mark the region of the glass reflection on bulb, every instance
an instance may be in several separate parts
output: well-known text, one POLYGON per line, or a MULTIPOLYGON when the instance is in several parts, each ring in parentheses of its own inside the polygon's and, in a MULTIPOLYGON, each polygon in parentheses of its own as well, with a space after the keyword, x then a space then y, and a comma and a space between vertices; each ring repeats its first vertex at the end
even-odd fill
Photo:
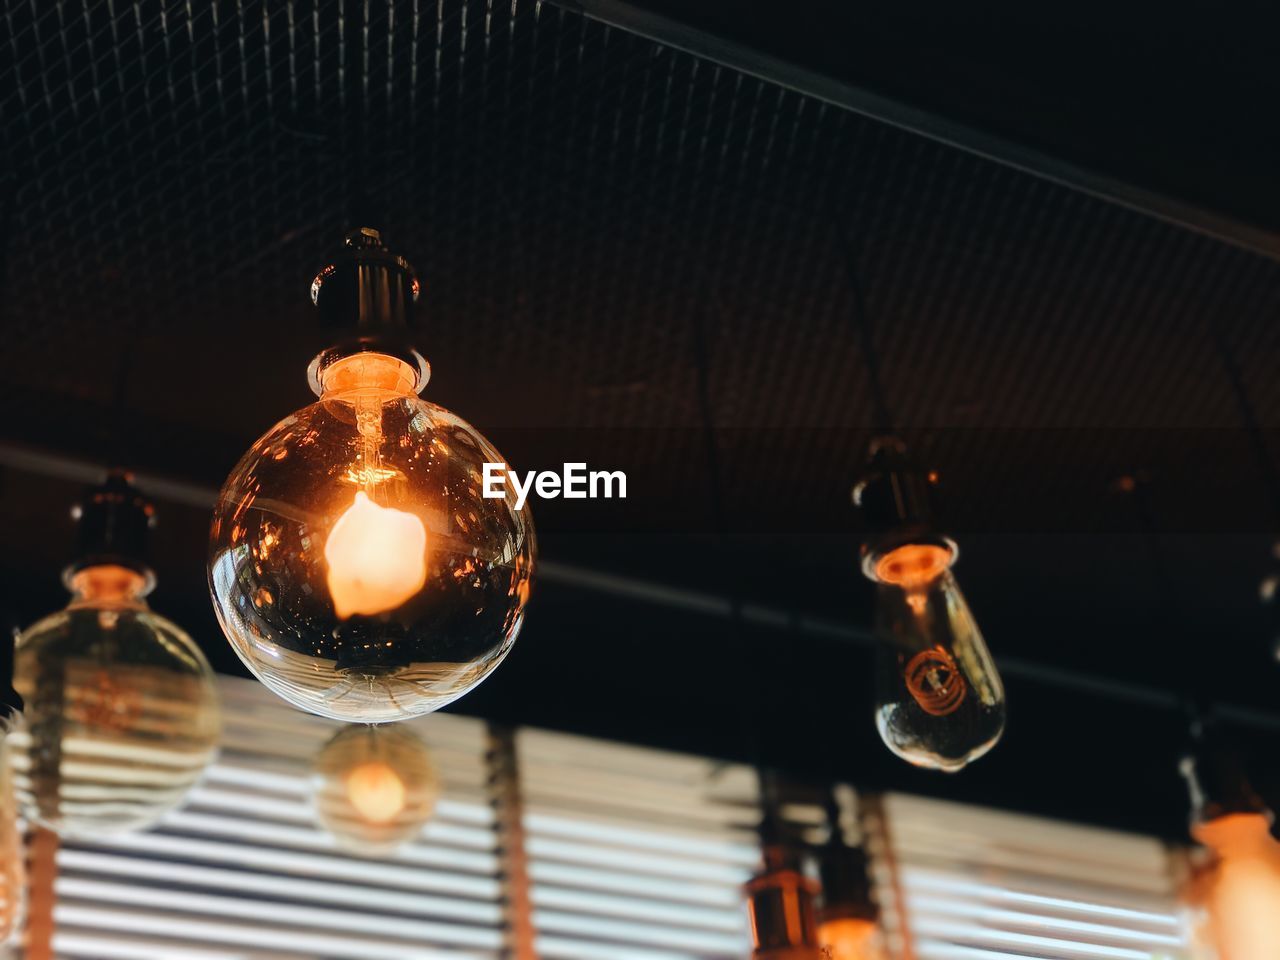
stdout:
POLYGON ((383 856, 417 836, 431 817, 441 789, 427 746, 406 728, 350 725, 339 731, 321 750, 314 764, 314 801, 318 819, 343 847, 362 856, 383 856))
POLYGON ((483 464, 503 459, 479 433, 455 415, 418 397, 430 370, 413 350, 395 356, 359 345, 327 350, 312 364, 311 381, 320 401, 283 420, 253 446, 227 480, 215 509, 211 540, 210 584, 218 619, 242 661, 272 690, 296 706, 333 719, 368 722, 396 721, 438 709, 470 690, 502 661, 519 633, 530 588, 536 546, 528 507, 516 511, 513 499, 483 498, 483 464))
POLYGON ((889 550, 869 550, 863 562, 864 573, 876 583, 877 691, 876 719, 880 735, 890 750, 914 765, 953 773, 989 751, 1002 735, 1005 719, 1005 700, 1001 680, 967 604, 950 570, 957 552, 953 543, 940 538, 931 542, 898 544, 889 550))
POLYGON ((1280 955, 1280 915, 1276 908, 1280 901, 1280 845, 1270 836, 1270 818, 1260 813, 1233 813, 1193 826, 1193 837, 1214 852, 1215 861, 1194 879, 1188 898, 1205 910, 1194 931, 1203 946, 1222 960, 1273 960, 1280 955))
POLYGON ((23 812, 29 819, 64 835, 86 836, 146 829, 181 802, 216 754, 220 730, 220 711, 213 672, 199 648, 183 630, 151 611, 144 600, 154 581, 149 575, 115 563, 83 567, 68 574, 74 598, 66 609, 41 621, 17 636, 13 685, 25 702, 24 723, 10 735, 14 782, 23 812))

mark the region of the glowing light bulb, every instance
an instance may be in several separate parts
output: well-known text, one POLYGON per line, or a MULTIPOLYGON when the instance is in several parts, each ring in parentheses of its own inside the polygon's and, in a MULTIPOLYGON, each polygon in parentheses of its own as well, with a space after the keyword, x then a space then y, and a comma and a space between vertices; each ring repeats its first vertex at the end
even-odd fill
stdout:
POLYGON ((1194 838, 1214 852, 1215 861, 1196 877, 1189 892, 1192 901, 1205 909, 1196 932, 1204 947, 1216 950, 1217 960, 1273 960, 1280 955, 1280 915, 1275 908, 1280 902, 1280 846, 1270 835, 1270 817, 1259 813, 1234 813, 1192 827, 1194 838))
POLYGON ((478 432, 457 416, 418 397, 429 377, 429 365, 404 342, 402 328, 418 286, 405 262, 386 251, 375 232, 366 230, 350 236, 344 257, 317 277, 312 294, 325 317, 360 317, 361 336, 320 353, 308 374, 320 401, 288 417, 258 440, 229 475, 215 509, 211 533, 210 587, 220 624, 242 661, 274 692, 300 708, 341 721, 381 722, 405 719, 437 709, 468 692, 500 664, 519 634, 531 586, 535 552, 534 530, 527 506, 517 510, 513 499, 483 497, 483 465, 505 460, 478 432))
POLYGON ((888 749, 914 765, 953 773, 988 752, 999 740, 1005 725, 1005 697, 1002 682, 968 605, 950 570, 959 550, 951 540, 932 532, 928 493, 936 475, 919 470, 906 457, 903 445, 890 439, 875 446, 866 477, 855 490, 855 500, 868 516, 876 535, 863 549, 863 573, 876 584, 874 632, 877 640, 877 728, 888 749))
POLYGON ((441 788, 426 745, 404 727, 389 728, 353 725, 342 728, 321 750, 314 763, 314 801, 318 819, 344 848, 365 856, 383 856, 418 835, 432 815, 441 788))
POLYGON ((856 918, 839 918, 821 922, 818 928, 818 939, 821 946, 826 949, 829 960, 879 960, 883 957, 877 924, 872 920, 856 918))
POLYGON ((26 899, 25 855, 11 773, 9 735, 21 720, 16 716, 0 720, 0 947, 10 943, 21 930, 26 899))
POLYGON ((388 823, 404 809, 406 792, 404 783, 389 765, 381 760, 362 764, 353 769, 347 778, 347 796, 357 813, 368 822, 375 824, 388 823))
POLYGON ((954 772, 991 750, 1002 734, 1005 718, 1003 686, 970 610, 949 569, 956 552, 952 545, 906 544, 883 555, 869 554, 863 570, 877 583, 875 632, 877 637, 877 725, 883 741, 896 754, 914 765, 954 772))
POLYGON ((214 675, 202 652, 185 632, 150 610, 145 599, 155 579, 138 557, 152 509, 122 475, 116 475, 90 493, 80 513, 81 559, 68 569, 65 579, 74 596, 67 608, 35 624, 16 638, 13 685, 25 702, 24 723, 8 736, 17 798, 27 818, 64 835, 87 836, 148 828, 181 802, 216 754, 220 730, 220 712, 214 675))
POLYGON ((328 566, 327 582, 337 616, 344 620, 356 614, 373 615, 396 609, 421 589, 426 581, 426 529, 421 519, 412 513, 378 506, 364 491, 356 492, 354 502, 335 523, 325 543, 324 553, 328 566))

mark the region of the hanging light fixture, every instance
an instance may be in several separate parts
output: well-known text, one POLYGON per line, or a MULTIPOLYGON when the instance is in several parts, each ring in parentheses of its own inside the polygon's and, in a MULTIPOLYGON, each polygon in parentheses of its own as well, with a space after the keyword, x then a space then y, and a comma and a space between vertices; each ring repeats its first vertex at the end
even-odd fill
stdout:
POLYGON ((0 717, 0 949, 10 943, 22 927, 26 894, 25 853, 14 789, 10 754, 11 746, 9 737, 17 722, 17 716, 0 717))
POLYGON ((950 569, 959 555, 955 542, 933 529, 929 490, 935 478, 908 459, 903 442, 891 437, 875 441, 864 476, 854 489, 854 502, 862 511, 871 536, 862 549, 862 570, 876 585, 874 631, 877 642, 877 683, 876 720, 880 735, 891 751, 916 766, 955 772, 986 753, 998 742, 1005 724, 1005 697, 1002 682, 968 605, 950 569))
POLYGON ((1250 786, 1238 757, 1215 735, 1206 735, 1197 723, 1193 746, 1180 766, 1191 793, 1191 835, 1210 852, 1211 859, 1194 873, 1185 895, 1188 902, 1199 911, 1194 932, 1204 948, 1215 951, 1219 960, 1273 960, 1280 955, 1280 846, 1270 833, 1274 816, 1250 786))
POLYGON ((340 730, 319 753, 314 764, 314 801, 318 820, 344 848, 364 856, 384 856, 420 834, 433 813, 440 791, 440 784, 427 746, 409 730, 368 725, 350 725, 340 730))
POLYGON ((501 662, 518 636, 528 599, 535 556, 534 527, 527 506, 517 510, 513 498, 483 497, 483 465, 503 458, 476 430, 451 412, 418 398, 429 377, 429 364, 408 342, 408 325, 419 286, 408 263, 385 248, 377 231, 367 228, 348 235, 341 255, 314 279, 311 295, 324 322, 356 333, 315 357, 307 374, 318 402, 284 419, 257 441, 230 474, 217 501, 211 532, 210 586, 218 618, 233 647, 252 672, 283 699, 319 715, 347 721, 393 721, 433 711, 467 693, 501 662))
POLYGON ((764 849, 764 865, 762 871, 750 880, 745 887, 754 948, 751 960, 825 960, 823 949, 818 946, 814 905, 817 884, 801 872, 791 849, 779 843, 767 843, 764 849))
POLYGON ((817 940, 828 953, 828 960, 881 960, 884 956, 879 927, 879 909, 873 898, 869 859, 862 845, 847 843, 841 819, 838 801, 833 791, 827 810, 829 833, 827 841, 818 853, 821 897, 817 940))
POLYGON ((216 753, 221 723, 214 674, 199 647, 176 625, 152 612, 145 601, 156 580, 143 557, 155 510, 123 473, 115 472, 101 486, 91 489, 77 509, 80 553, 63 577, 72 595, 70 605, 19 634, 15 645, 14 687, 25 702, 23 724, 9 735, 14 782, 25 817, 49 829, 67 835, 91 835, 146 828, 180 803, 216 753))

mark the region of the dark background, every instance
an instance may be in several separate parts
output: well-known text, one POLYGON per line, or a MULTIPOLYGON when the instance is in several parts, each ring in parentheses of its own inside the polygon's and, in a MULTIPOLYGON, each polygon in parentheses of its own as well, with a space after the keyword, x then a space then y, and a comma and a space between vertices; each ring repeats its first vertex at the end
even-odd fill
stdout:
MULTIPOLYGON (((550 5, 442 4, 236 4, 2 5, 0 89, 4 136, 0 522, 0 615, 21 626, 65 603, 57 578, 73 535, 67 512, 88 466, 114 461, 136 466, 160 502, 154 607, 189 628, 221 671, 242 672, 213 619, 204 582, 207 499, 254 437, 310 399, 304 367, 324 340, 306 293, 312 275, 347 228, 372 221, 425 279, 419 343, 434 368, 425 396, 466 416, 521 470, 580 460, 629 474, 626 502, 534 503, 545 568, 525 630, 508 663, 456 710, 777 765, 792 771, 1181 836, 1187 810, 1175 763, 1186 733, 1178 698, 1193 690, 1213 700, 1269 784, 1280 735, 1271 617, 1257 598, 1276 532, 1280 349, 1275 120, 1257 106, 1280 91, 1259 11, 1217 11, 1205 36, 1169 17, 1147 32, 1081 19, 1064 32, 1055 12, 1019 17, 832 19, 822 33, 824 4, 803 4, 771 34, 754 14, 729 25, 715 3, 687 7, 702 29, 732 33, 720 59, 749 64, 753 41, 809 71, 779 73, 823 100, 550 5), (869 588, 855 566, 859 531, 848 498, 875 421, 858 321, 872 325, 890 403, 905 435, 941 474, 946 527, 962 544, 958 574, 1006 678, 1011 722, 997 751, 954 779, 907 769, 880 745, 870 716, 869 588), (916 132, 841 107, 856 89, 893 97, 890 121, 930 111, 916 132), (1122 475, 1149 479, 1146 516, 1114 486, 1122 475)), ((678 45, 702 49, 706 35, 639 17, 678 45)), ((596 11, 644 15, 644 3, 596 11)))

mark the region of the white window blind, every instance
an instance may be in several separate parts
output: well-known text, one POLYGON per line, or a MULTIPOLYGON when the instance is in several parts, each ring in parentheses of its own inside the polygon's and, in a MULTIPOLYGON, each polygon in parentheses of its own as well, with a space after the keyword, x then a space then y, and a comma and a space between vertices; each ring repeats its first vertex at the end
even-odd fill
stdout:
MULTIPOLYGON (((418 839, 384 860, 351 856, 314 824, 309 779, 311 760, 338 725, 294 711, 252 680, 223 679, 225 730, 222 755, 186 803, 149 834, 64 842, 58 854, 54 954, 62 960, 494 960, 504 954, 506 916, 484 722, 440 714, 409 724, 431 749, 445 789, 435 816, 418 839)), ((759 797, 755 773, 744 766, 525 728, 515 738, 529 893, 538 960, 742 960, 750 951, 741 887, 758 863, 759 797)), ((1165 847, 1153 839, 914 797, 884 796, 868 831, 892 954, 899 958, 908 933, 916 960, 1191 960, 1165 847)), ((820 841, 822 810, 813 808, 811 826, 820 841)))
POLYGON ((339 725, 294 711, 252 680, 222 679, 224 729, 223 753, 185 804, 153 832, 98 840, 65 841, 58 855, 54 955, 64 960, 464 960, 496 957, 503 941, 493 812, 486 793, 485 726, 479 721, 442 714, 409 724, 430 748, 444 787, 436 815, 418 839, 383 861, 347 855, 317 826, 310 806, 310 761, 339 725))
POLYGON ((757 866, 759 855, 755 829, 759 821, 757 780, 751 768, 526 728, 517 739, 538 957, 544 960, 740 960, 751 953, 741 887, 757 866))
POLYGON ((1190 956, 1186 930, 1178 908, 1168 850, 1155 839, 917 797, 890 795, 883 800, 885 834, 897 864, 898 882, 906 910, 892 910, 894 887, 885 856, 879 858, 878 878, 892 947, 900 951, 903 945, 902 916, 907 916, 915 960, 1187 960, 1190 956))

